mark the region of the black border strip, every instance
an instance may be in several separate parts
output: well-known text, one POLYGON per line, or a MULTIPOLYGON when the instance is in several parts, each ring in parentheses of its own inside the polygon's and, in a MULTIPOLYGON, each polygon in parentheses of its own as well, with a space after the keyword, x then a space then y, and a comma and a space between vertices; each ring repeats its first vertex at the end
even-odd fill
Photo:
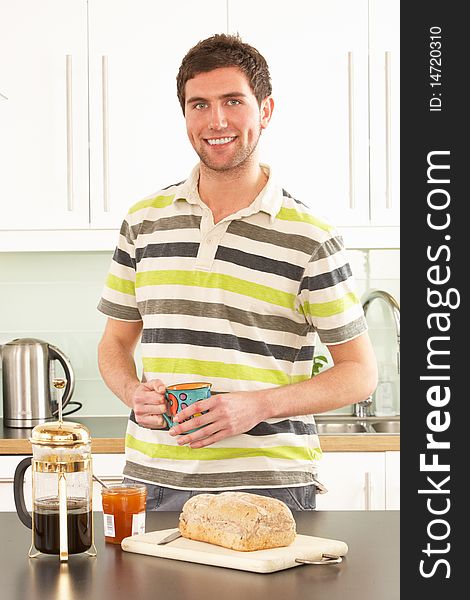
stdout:
POLYGON ((464 15, 465 2, 401 2, 401 122, 402 290, 401 315, 402 319, 401 504, 401 589, 403 598, 458 598, 464 582, 463 555, 459 546, 467 527, 462 505, 467 503, 463 483, 466 478, 467 434, 462 429, 468 422, 468 398, 465 371, 467 361, 466 342, 468 327, 464 309, 468 276, 466 267, 468 251, 466 241, 469 237, 467 222, 469 154, 466 138, 469 130, 467 87, 468 21, 464 15), (428 446, 431 440, 435 441, 434 448, 428 446))

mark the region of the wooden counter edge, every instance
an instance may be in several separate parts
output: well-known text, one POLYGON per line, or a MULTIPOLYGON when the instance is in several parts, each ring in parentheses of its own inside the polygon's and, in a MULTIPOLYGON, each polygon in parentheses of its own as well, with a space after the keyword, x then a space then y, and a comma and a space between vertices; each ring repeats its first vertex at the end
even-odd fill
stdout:
MULTIPOLYGON (((320 436, 320 444, 324 452, 369 452, 400 451, 400 435, 367 435, 355 434, 353 435, 326 435, 320 436)), ((31 454, 31 445, 28 439, 5 439, 0 439, 0 455, 26 455, 31 454)), ((124 438, 96 438, 92 440, 92 453, 124 453, 124 438)))
POLYGON ((400 451, 400 435, 369 435, 355 434, 353 435, 326 435, 320 436, 320 443, 321 447, 324 452, 371 452, 400 451))
MULTIPOLYGON (((124 438, 97 438, 92 440, 92 453, 120 454, 124 452, 125 449, 124 438)), ((28 439, 4 439, 0 439, 0 455, 16 454, 21 455, 27 455, 32 453, 31 444, 28 439)))

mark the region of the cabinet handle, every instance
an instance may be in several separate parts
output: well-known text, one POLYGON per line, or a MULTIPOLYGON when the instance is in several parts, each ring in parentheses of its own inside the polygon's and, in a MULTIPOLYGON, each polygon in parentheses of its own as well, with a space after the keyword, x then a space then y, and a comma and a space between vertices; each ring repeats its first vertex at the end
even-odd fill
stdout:
POLYGON ((349 131, 349 209, 355 209, 355 197, 354 174, 354 71, 353 52, 348 52, 348 109, 349 131))
POLYGON ((369 472, 365 472, 364 477, 364 504, 365 510, 371 510, 371 473, 369 472))
POLYGON ((73 133, 72 110, 72 55, 66 55, 66 110, 67 132, 67 211, 73 211, 74 206, 73 195, 73 133))
POLYGON ((385 141, 386 149, 385 147, 386 165, 386 209, 392 209, 391 171, 391 52, 386 50, 385 55, 385 133, 385 141))
POLYGON ((109 125, 108 102, 108 57, 104 54, 102 57, 102 125, 103 147, 103 208, 104 212, 109 212, 109 125))

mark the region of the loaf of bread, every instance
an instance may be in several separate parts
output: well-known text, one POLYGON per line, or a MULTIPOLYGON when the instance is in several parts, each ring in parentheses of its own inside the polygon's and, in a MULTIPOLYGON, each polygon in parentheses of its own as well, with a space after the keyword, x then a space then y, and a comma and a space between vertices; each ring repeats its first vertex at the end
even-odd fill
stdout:
POLYGON ((294 541, 296 534, 296 527, 292 513, 286 504, 280 500, 255 494, 243 492, 225 492, 218 494, 199 494, 189 499, 184 505, 179 518, 179 528, 183 537, 194 540, 206 542, 239 551, 252 551, 287 546, 294 541))

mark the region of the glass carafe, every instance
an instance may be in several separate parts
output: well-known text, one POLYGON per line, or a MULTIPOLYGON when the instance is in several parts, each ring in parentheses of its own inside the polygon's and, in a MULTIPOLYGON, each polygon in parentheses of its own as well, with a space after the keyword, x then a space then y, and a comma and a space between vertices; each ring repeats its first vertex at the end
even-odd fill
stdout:
POLYGON ((87 428, 77 423, 59 421, 40 425, 34 427, 30 440, 32 445, 33 455, 20 462, 15 472, 14 485, 15 503, 18 515, 22 522, 32 530, 32 542, 28 556, 35 557, 41 553, 59 555, 61 561, 67 561, 69 555, 85 552, 95 557, 96 553, 93 534, 91 437, 87 428), (27 513, 23 492, 24 472, 32 465, 32 514, 27 513))

